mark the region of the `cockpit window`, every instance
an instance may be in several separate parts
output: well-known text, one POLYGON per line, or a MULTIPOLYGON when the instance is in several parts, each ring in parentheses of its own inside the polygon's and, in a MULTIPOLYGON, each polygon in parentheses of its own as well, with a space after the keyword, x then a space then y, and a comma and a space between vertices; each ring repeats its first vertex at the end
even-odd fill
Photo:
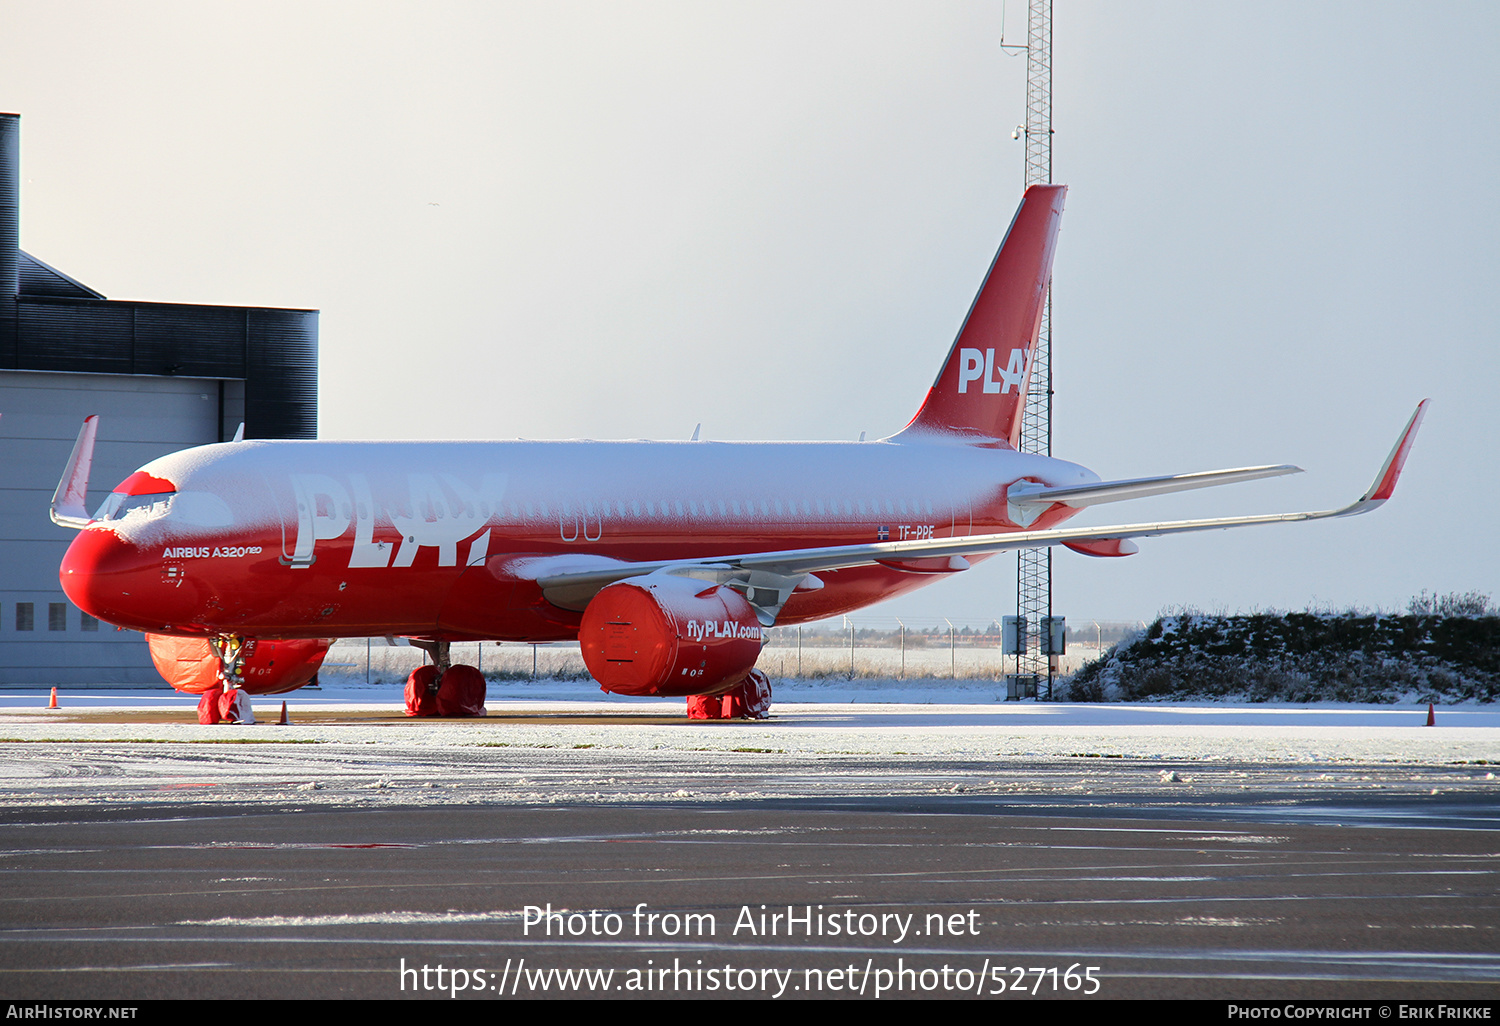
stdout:
POLYGON ((148 516, 164 515, 168 510, 175 493, 165 492, 130 495, 119 492, 113 492, 95 514, 94 520, 107 521, 119 520, 132 513, 141 512, 148 516))

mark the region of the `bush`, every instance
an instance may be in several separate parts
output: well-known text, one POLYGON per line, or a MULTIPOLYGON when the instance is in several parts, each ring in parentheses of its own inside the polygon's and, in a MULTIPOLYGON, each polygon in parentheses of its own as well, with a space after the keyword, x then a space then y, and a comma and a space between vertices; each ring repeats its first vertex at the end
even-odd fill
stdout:
POLYGON ((1490 596, 1477 590, 1464 593, 1453 592, 1440 597, 1435 594, 1429 595, 1425 589, 1420 594, 1409 600, 1408 609, 1409 614, 1448 617, 1484 617, 1494 614, 1490 596))
POLYGON ((1066 683, 1066 694, 1072 701, 1222 699, 1274 702, 1332 701, 1378 703, 1476 700, 1489 703, 1500 696, 1500 616, 1471 612, 1489 608, 1488 596, 1474 594, 1427 599, 1423 609, 1466 610, 1448 614, 1427 612, 1398 615, 1373 615, 1356 611, 1214 616, 1184 612, 1160 617, 1142 635, 1118 645, 1078 671, 1066 683))

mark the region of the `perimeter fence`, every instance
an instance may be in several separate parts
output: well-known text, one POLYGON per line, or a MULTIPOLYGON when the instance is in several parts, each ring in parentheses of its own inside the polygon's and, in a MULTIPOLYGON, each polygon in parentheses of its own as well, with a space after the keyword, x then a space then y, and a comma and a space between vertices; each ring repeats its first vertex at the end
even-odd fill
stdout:
MULTIPOLYGON (((894 618, 864 617, 823 621, 798 627, 768 628, 758 667, 775 679, 927 679, 998 680, 1015 671, 1015 657, 1002 654, 999 622, 978 626, 942 621, 938 624, 908 625, 894 618)), ((576 641, 539 644, 486 642, 452 644, 451 661, 476 666, 491 680, 586 680, 589 676, 576 641)), ((428 659, 425 652, 401 639, 370 638, 342 640, 332 646, 321 673, 325 678, 397 684, 428 659)), ((1058 658, 1057 674, 1069 675, 1119 641, 1144 628, 1142 621, 1084 621, 1069 626, 1066 654, 1058 658)))

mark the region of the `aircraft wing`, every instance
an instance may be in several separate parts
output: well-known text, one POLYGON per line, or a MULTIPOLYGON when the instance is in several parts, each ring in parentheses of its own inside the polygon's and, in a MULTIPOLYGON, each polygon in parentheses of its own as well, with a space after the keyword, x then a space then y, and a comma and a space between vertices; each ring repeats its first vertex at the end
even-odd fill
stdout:
POLYGON ((1290 465, 1277 465, 1123 480, 1051 488, 1029 482, 1011 486, 1006 496, 1011 504, 1036 508, 1039 512, 1057 502, 1077 509, 1100 503, 1119 501, 1302 472, 1301 468, 1290 465))
MULTIPOLYGON (((632 577, 658 572, 698 578, 743 589, 767 626, 794 590, 815 590, 823 586, 816 573, 879 563, 908 563, 912 561, 955 560, 950 570, 967 568, 966 556, 1070 543, 1110 541, 1360 515, 1375 509, 1391 496, 1429 401, 1423 400, 1417 407, 1369 489, 1353 503, 1334 509, 1259 515, 1014 532, 928 540, 887 542, 725 555, 697 560, 623 563, 587 569, 548 573, 548 560, 538 560, 536 580, 549 601, 564 608, 581 609, 602 587, 632 577)), ((1265 476, 1296 471, 1290 467, 1265 467, 1213 473, 1265 476)), ((1106 483, 1106 487, 1172 482, 1180 477, 1106 483)))

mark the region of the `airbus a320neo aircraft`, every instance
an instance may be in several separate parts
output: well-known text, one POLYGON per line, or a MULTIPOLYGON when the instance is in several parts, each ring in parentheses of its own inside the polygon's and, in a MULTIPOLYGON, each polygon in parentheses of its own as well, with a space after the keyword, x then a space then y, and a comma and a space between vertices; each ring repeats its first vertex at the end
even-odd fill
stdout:
POLYGON ((51 506, 54 521, 80 530, 61 564, 61 585, 75 605, 106 622, 149 633, 158 654, 187 639, 213 657, 211 678, 261 694, 305 684, 332 638, 402 635, 428 647, 442 666, 451 641, 580 641, 587 666, 605 690, 638 695, 713 695, 741 685, 757 661, 764 627, 833 617, 912 590, 1002 550, 1059 544, 1093 557, 1131 555, 1134 538, 1365 513, 1390 497, 1424 409, 1419 405, 1369 491, 1340 509, 1189 521, 1072 528, 1059 525, 1089 505, 1297 472, 1286 464, 1110 482, 1073 463, 1017 451, 1021 420, 1066 188, 1044 184, 1028 189, 971 309, 918 413, 902 431, 874 442, 788 443, 577 441, 443 442, 237 441, 194 448, 157 459, 123 480, 92 517, 84 504, 97 419, 87 419, 51 506), (246 658, 250 640, 305 639, 301 656, 246 658))

